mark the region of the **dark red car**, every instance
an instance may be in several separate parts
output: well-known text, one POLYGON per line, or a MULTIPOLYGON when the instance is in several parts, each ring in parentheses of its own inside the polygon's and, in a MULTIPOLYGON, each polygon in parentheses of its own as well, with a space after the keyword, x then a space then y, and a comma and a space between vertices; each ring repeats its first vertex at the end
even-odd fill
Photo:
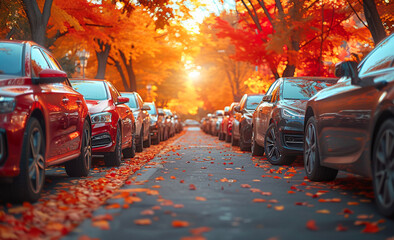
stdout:
POLYGON ((33 42, 25 41, 0 41, 0 180, 1 184, 0 189, 0 197, 13 201, 37 201, 43 188, 45 177, 45 168, 52 165, 65 164, 66 171, 69 176, 87 176, 90 170, 91 162, 91 122, 86 103, 82 95, 75 91, 58 63, 48 51, 33 42))
POLYGON ((125 158, 132 158, 135 154, 135 138, 134 117, 132 112, 129 107, 124 104, 130 100, 126 97, 122 97, 115 87, 110 82, 103 80, 73 80, 71 81, 73 88, 84 96, 91 115, 92 127, 92 146, 93 154, 104 154, 104 161, 107 166, 119 166, 121 162, 122 150, 125 158))
POLYGON ((230 106, 229 115, 225 118, 223 120, 222 124, 222 128, 224 131, 224 140, 229 143, 231 142, 232 134, 232 126, 235 114, 235 110, 233 109, 240 103, 238 102, 233 102, 230 106))

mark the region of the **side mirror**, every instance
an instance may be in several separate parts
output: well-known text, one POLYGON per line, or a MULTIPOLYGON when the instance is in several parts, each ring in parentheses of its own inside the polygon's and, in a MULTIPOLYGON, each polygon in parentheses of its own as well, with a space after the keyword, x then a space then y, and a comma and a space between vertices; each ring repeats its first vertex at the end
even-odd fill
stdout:
POLYGON ((125 97, 118 97, 118 101, 117 104, 123 104, 129 102, 129 98, 125 97))
POLYGON ((272 98, 272 95, 265 95, 262 99, 263 102, 270 102, 272 98))
POLYGON ((34 84, 47 83, 60 83, 66 81, 67 77, 67 75, 64 71, 52 69, 43 69, 39 74, 39 78, 36 78, 33 82, 34 84))
POLYGON ((336 63, 335 70, 335 75, 338 77, 347 77, 351 78, 351 84, 354 85, 358 85, 359 83, 358 73, 357 68, 357 62, 353 61, 345 61, 337 64, 336 63))
POLYGON ((149 107, 149 106, 144 104, 142 108, 143 111, 148 111, 152 109, 149 107))
POLYGON ((239 104, 238 106, 235 106, 234 109, 235 112, 241 112, 239 104))

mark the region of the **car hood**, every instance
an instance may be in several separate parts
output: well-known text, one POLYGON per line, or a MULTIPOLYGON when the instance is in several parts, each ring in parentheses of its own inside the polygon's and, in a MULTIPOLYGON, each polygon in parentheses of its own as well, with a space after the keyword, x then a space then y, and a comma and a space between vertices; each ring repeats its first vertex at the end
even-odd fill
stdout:
POLYGON ((302 115, 306 114, 305 113, 308 100, 283 100, 281 103, 281 104, 283 107, 301 114, 302 115))
POLYGON ((107 100, 103 100, 99 101, 95 100, 86 100, 87 106, 91 115, 92 114, 103 112, 109 105, 109 101, 107 100))

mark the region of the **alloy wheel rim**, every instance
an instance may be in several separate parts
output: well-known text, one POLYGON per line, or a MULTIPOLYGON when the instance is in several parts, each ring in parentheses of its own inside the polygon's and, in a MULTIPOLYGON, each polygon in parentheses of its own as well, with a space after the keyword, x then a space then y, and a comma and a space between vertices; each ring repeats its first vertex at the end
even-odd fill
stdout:
POLYGON ((254 152, 255 144, 255 136, 254 131, 252 131, 252 135, 251 148, 252 154, 254 152))
POLYGON ((117 149, 116 149, 118 156, 119 159, 121 159, 121 153, 122 155, 121 150, 121 145, 122 147, 121 139, 122 141, 120 134, 121 136, 120 131, 119 127, 118 126, 117 135, 117 149))
POLYGON ((44 155, 42 151, 42 147, 43 141, 41 132, 37 127, 32 130, 29 140, 29 148, 28 169, 29 181, 32 191, 36 194, 40 192, 42 187, 45 171, 45 162, 44 155))
POLYGON ((381 205, 385 207, 391 207, 394 203, 394 130, 390 129, 386 129, 378 140, 377 145, 378 143, 377 149, 375 155, 375 159, 374 163, 375 165, 374 169, 375 187, 377 195, 377 199, 381 205))
POLYGON ((92 154, 91 143, 91 138, 89 129, 85 129, 84 134, 84 140, 85 144, 83 150, 85 165, 87 169, 90 169, 91 165, 92 154))
POLYGON ((316 162, 316 130, 313 124, 311 122, 307 127, 307 131, 306 135, 305 140, 304 162, 305 168, 308 174, 311 174, 315 166, 316 162))
POLYGON ((272 127, 269 131, 267 137, 266 144, 268 155, 267 153, 268 157, 269 158, 273 160, 276 160, 280 158, 280 154, 277 148, 276 138, 274 128, 272 127))

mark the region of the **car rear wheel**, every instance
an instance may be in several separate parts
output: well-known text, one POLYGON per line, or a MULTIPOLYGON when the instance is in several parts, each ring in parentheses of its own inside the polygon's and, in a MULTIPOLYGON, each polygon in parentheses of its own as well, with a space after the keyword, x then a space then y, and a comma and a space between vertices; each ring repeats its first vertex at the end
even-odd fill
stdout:
POLYGON ((237 146, 238 144, 238 140, 235 139, 234 134, 232 134, 231 139, 231 145, 233 146, 237 146))
POLYGON ((123 151, 124 158, 131 158, 135 157, 136 146, 135 139, 135 134, 133 131, 132 138, 132 143, 130 147, 129 148, 125 148, 123 151))
POLYGON ((320 165, 320 159, 318 147, 317 138, 316 123, 314 117, 310 117, 306 125, 304 136, 304 166, 308 179, 315 181, 331 181, 335 179, 338 172, 338 170, 330 168, 325 167, 320 165))
POLYGON ((372 160, 373 180, 374 191, 375 195, 376 203, 381 213, 386 216, 393 218, 394 216, 394 119, 388 119, 381 125, 374 143, 372 160))
POLYGON ((253 156, 263 156, 264 154, 264 148, 257 144, 256 140, 255 139, 255 135, 254 131, 252 131, 251 150, 253 156))
POLYGON ((144 144, 143 142, 145 148, 149 148, 151 145, 151 135, 149 131, 148 132, 148 138, 145 142, 144 140, 144 144))
POLYGON ((274 123, 271 123, 267 130, 265 137, 264 145, 265 153, 269 162, 274 165, 288 165, 294 162, 296 156, 289 156, 285 154, 281 151, 280 143, 278 138, 278 134, 274 123))
POLYGON ((138 152, 142 152, 143 150, 143 144, 144 140, 143 142, 144 137, 143 130, 143 126, 142 126, 140 131, 140 135, 138 139, 138 141, 136 145, 136 151, 138 152))
POLYGON ((122 139, 120 126, 118 124, 117 128, 117 132, 116 139, 115 148, 114 152, 106 153, 104 161, 106 166, 120 166, 121 162, 122 152, 122 139))
POLYGON ((79 157, 70 161, 66 162, 65 167, 68 176, 73 177, 79 177, 86 176, 89 174, 91 166, 92 154, 91 130, 91 128, 88 121, 85 120, 83 128, 83 130, 81 148, 81 153, 79 157))
POLYGON ((24 135, 22 149, 20 164, 20 173, 14 180, 10 187, 10 201, 19 202, 27 201, 34 202, 38 200, 44 184, 45 178, 45 136, 39 122, 35 117, 31 117, 28 122, 24 135))

